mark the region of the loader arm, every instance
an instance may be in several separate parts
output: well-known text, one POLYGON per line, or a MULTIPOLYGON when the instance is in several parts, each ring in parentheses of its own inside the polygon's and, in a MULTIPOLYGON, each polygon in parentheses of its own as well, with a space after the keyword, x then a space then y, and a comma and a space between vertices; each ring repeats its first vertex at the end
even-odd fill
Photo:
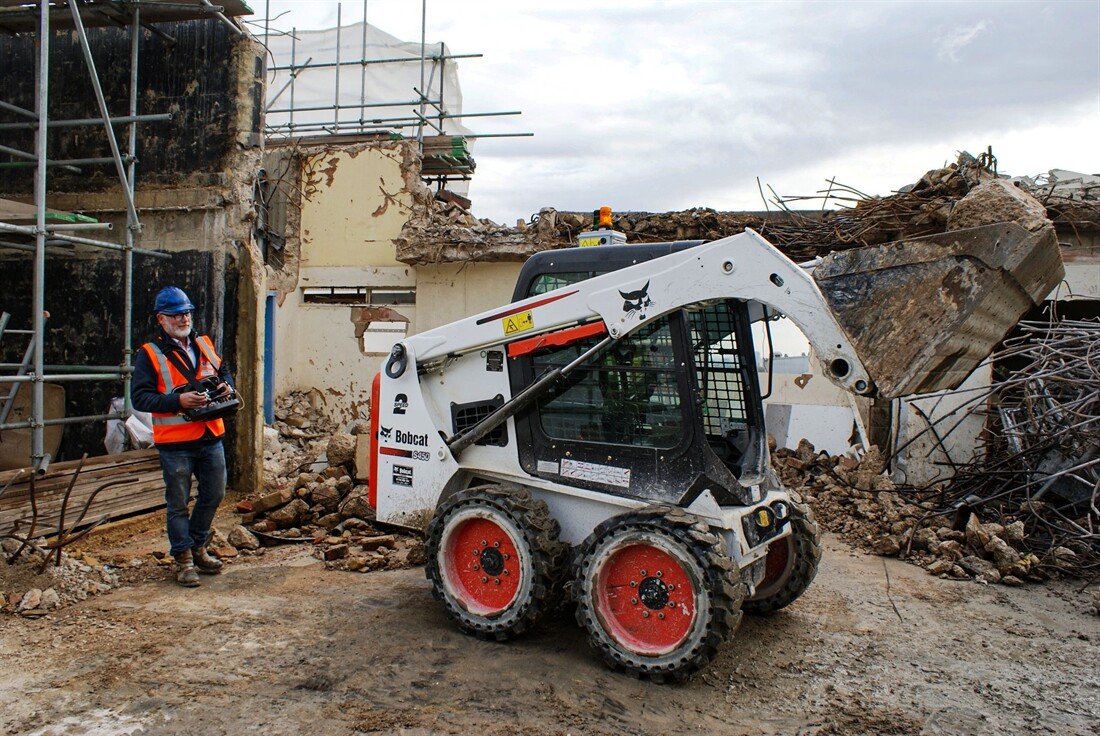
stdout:
POLYGON ((386 363, 386 374, 396 378, 411 361, 421 369, 448 358, 528 339, 600 320, 613 340, 623 338, 644 325, 674 311, 728 299, 758 302, 792 319, 810 341, 826 375, 846 390, 861 394, 872 393, 873 383, 848 336, 838 323, 813 278, 757 233, 749 231, 647 261, 493 310, 407 338, 386 363))

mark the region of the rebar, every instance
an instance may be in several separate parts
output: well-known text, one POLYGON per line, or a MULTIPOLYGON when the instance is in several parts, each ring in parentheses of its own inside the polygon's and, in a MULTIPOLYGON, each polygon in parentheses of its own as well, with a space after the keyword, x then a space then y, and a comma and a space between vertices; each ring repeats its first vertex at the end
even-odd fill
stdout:
POLYGON ((984 517, 1004 524, 1023 519, 1026 532, 1024 545, 1048 564, 1083 577, 1100 565, 1100 321, 1059 319, 1054 315, 1049 322, 1021 321, 1016 334, 1005 341, 1004 347, 991 357, 995 381, 979 401, 967 402, 966 414, 984 420, 981 455, 967 462, 954 462, 954 475, 948 482, 931 487, 898 489, 945 512, 964 503, 984 517))

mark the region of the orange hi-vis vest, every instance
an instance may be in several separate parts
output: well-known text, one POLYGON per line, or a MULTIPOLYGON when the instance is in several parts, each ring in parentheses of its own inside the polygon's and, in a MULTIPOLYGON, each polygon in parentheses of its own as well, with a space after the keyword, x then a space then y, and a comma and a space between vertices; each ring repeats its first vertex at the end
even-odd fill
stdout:
MULTIPOLYGON (((200 422, 191 422, 178 413, 152 413, 154 445, 186 442, 201 439, 208 428, 214 436, 222 436, 225 431, 223 419, 200 422)), ((189 384, 188 380, 164 354, 156 344, 149 342, 142 347, 158 370, 158 391, 163 394, 171 393, 177 388, 189 384)), ((203 335, 192 337, 198 357, 198 365, 195 372, 195 379, 200 380, 217 375, 222 362, 209 338, 203 335)))

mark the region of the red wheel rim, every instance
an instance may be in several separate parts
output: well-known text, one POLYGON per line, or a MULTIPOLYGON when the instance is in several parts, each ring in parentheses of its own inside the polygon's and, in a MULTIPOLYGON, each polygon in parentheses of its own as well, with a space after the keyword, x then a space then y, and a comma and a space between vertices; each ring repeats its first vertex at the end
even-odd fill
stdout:
POLYGON ((516 598, 522 581, 521 562, 514 542, 507 530, 491 519, 478 517, 459 521, 448 536, 441 552, 443 558, 441 566, 445 583, 459 604, 472 614, 489 617, 505 612, 516 598))
POLYGON ((596 612, 608 633, 619 644, 636 653, 649 656, 665 654, 675 649, 688 638, 696 619, 696 591, 691 577, 678 560, 663 549, 646 543, 632 543, 610 552, 596 577, 594 603, 596 612))
POLYGON ((769 588, 781 579, 787 570, 790 558, 789 538, 785 538, 769 543, 765 564, 765 571, 764 578, 757 587, 761 589, 769 588))

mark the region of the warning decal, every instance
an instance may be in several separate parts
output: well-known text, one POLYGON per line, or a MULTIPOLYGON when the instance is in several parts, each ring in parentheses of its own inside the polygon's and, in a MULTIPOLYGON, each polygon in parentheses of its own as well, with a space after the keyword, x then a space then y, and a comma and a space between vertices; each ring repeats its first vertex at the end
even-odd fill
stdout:
POLYGON ((569 459, 562 459, 560 466, 560 476, 568 478, 573 478, 626 488, 630 486, 631 472, 629 468, 620 468, 606 465, 577 461, 569 459))
POLYGON ((408 466, 394 465, 393 470, 392 481, 394 485, 399 486, 411 487, 413 483, 413 468, 408 466))
POLYGON ((502 320, 504 336, 510 336, 521 332, 530 330, 534 328, 533 315, 531 309, 506 317, 502 320))

